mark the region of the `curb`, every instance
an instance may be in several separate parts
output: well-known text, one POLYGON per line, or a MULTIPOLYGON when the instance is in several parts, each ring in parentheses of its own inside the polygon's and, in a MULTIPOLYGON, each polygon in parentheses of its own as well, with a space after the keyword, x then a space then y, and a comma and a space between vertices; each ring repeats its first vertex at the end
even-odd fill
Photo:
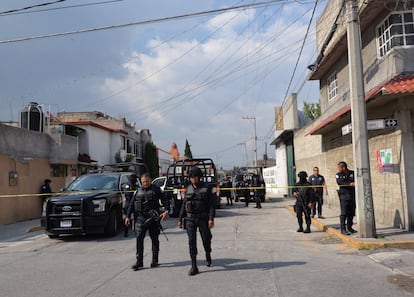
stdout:
POLYGON ((27 232, 28 233, 37 231, 44 230, 44 227, 40 226, 33 226, 35 227, 31 227, 27 232))
MULTIPOLYGON (((414 241, 391 241, 371 242, 365 241, 362 239, 350 236, 344 235, 337 229, 328 226, 317 219, 313 218, 312 223, 314 226, 330 235, 333 235, 340 239, 341 241, 350 246, 359 250, 370 250, 390 248, 397 248, 414 249, 414 241)), ((285 206, 292 214, 295 214, 293 206, 285 206)), ((378 238, 373 240, 379 240, 378 238)))

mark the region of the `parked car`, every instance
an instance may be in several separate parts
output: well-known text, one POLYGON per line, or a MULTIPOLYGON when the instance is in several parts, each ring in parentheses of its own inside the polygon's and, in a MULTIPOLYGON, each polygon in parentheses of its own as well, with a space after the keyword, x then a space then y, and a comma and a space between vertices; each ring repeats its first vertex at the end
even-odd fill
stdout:
POLYGON ((105 173, 87 174, 79 177, 60 193, 47 199, 44 204, 41 224, 50 238, 55 238, 63 234, 80 235, 95 233, 104 233, 110 236, 115 235, 122 221, 122 208, 125 201, 125 191, 130 190, 130 176, 134 172, 103 172, 105 173))
POLYGON ((190 184, 190 181, 188 175, 191 168, 195 166, 199 167, 204 175, 201 180, 210 186, 216 198, 216 208, 221 208, 221 202, 217 178, 216 168, 212 159, 185 159, 177 161, 170 165, 167 171, 167 178, 165 191, 170 200, 170 216, 178 216, 180 211, 185 194, 183 190, 190 184))

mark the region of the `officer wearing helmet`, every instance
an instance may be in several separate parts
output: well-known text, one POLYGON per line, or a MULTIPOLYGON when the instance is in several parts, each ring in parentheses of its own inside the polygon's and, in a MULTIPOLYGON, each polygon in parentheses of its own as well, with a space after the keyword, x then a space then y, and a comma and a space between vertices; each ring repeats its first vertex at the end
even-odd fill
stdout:
POLYGON ((296 212, 299 226, 297 232, 311 233, 310 227, 311 223, 311 210, 315 199, 313 190, 310 183, 307 180, 308 175, 305 171, 301 171, 298 173, 299 181, 295 185, 293 192, 294 197, 296 197, 295 212, 296 212), (306 226, 305 231, 303 228, 303 215, 305 216, 306 226))
POLYGON ((184 227, 187 231, 191 261, 191 268, 189 272, 190 276, 198 274, 199 272, 196 259, 197 253, 197 227, 199 230, 206 255, 207 266, 210 267, 212 262, 211 257, 211 243, 212 235, 210 229, 214 227, 215 207, 215 199, 211 188, 201 180, 203 176, 201 169, 198 167, 193 167, 190 172, 189 175, 191 183, 186 189, 185 195, 179 217, 179 227, 182 228, 184 227))

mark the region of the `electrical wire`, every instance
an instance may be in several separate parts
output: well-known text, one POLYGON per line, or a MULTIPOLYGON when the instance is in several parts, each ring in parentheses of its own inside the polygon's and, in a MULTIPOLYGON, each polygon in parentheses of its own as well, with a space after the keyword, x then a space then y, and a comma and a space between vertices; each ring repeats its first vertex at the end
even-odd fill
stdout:
POLYGON ((21 11, 8 13, 6 12, 0 13, 0 17, 3 16, 7 16, 24 14, 28 14, 42 12, 59 10, 66 9, 83 7, 99 5, 125 1, 126 0, 112 0, 108 1, 103 1, 87 3, 81 4, 64 6, 53 8, 41 9, 30 11, 21 11))
POLYGON ((64 2, 67 0, 58 0, 56 1, 43 3, 34 5, 28 6, 22 8, 14 9, 6 11, 0 12, 0 15, 3 15, 17 12, 27 10, 38 7, 40 7, 57 4, 58 3, 64 2))
POLYGON ((12 43, 28 41, 70 35, 95 32, 105 30, 109 30, 123 28, 132 26, 145 25, 162 22, 185 19, 195 17, 220 13, 233 10, 250 8, 253 7, 258 7, 272 4, 283 0, 270 0, 268 1, 260 2, 241 5, 234 6, 218 9, 196 12, 174 16, 160 18, 147 20, 114 25, 105 26, 66 32, 56 33, 26 37, 6 40, 0 40, 0 44, 12 43))

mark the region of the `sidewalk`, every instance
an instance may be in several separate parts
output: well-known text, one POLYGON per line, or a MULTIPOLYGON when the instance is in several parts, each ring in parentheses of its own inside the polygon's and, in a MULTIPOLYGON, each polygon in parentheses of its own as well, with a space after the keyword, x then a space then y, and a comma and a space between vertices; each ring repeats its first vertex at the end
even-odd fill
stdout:
POLYGON ((36 235, 40 232, 44 232, 40 225, 40 219, 35 219, 13 223, 12 224, 0 225, 0 242, 16 241, 21 239, 36 235))
MULTIPOLYGON (((329 234, 337 237, 345 243, 359 250, 369 250, 389 248, 403 248, 414 249, 414 232, 410 232, 397 228, 380 224, 376 224, 377 234, 377 238, 359 238, 357 233, 349 236, 341 234, 339 220, 339 210, 329 208, 325 206, 323 208, 323 215, 326 219, 320 219, 316 218, 312 219, 312 224, 319 229, 324 231, 329 234)), ((285 205, 288 210, 294 215, 296 215, 293 209, 294 199, 292 198, 290 205, 285 205)), ((358 226, 355 222, 353 228, 358 230, 358 226)), ((354 222, 357 220, 354 217, 354 222)))

